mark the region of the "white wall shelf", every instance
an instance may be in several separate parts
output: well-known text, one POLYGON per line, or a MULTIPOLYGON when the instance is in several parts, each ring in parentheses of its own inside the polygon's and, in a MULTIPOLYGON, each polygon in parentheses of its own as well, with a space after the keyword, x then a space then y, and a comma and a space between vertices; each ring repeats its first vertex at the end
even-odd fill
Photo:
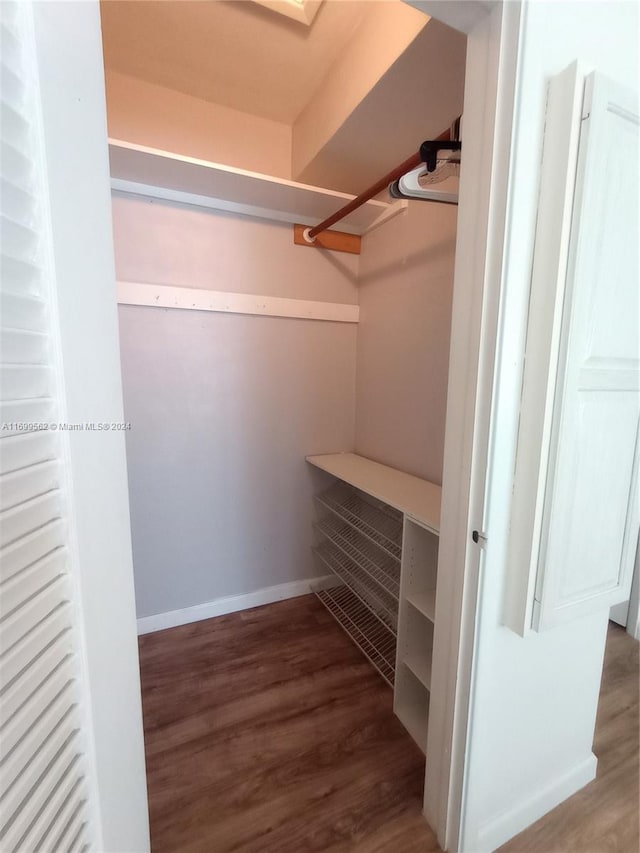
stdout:
POLYGON ((353 453, 339 453, 308 456, 307 462, 379 500, 414 520, 433 533, 438 534, 440 526, 441 487, 425 480, 373 461, 353 453))
POLYGON ((415 609, 432 622, 435 622, 435 613, 436 593, 435 589, 424 592, 415 592, 411 593, 406 596, 407 600, 415 609))
MULTIPOLYGON (((116 191, 290 223, 314 225, 324 219, 354 197, 348 194, 298 183, 292 181, 117 140, 110 139, 109 149, 112 189, 116 191)), ((360 235, 407 208, 405 202, 386 203, 372 199, 339 222, 339 230, 360 235)))
POLYGON ((339 480, 314 499, 321 516, 313 526, 321 541, 314 550, 323 571, 329 570, 344 587, 314 590, 322 602, 394 689, 394 712, 424 753, 427 743, 435 621, 441 487, 352 453, 307 456, 309 463, 339 480), (395 662, 386 657, 384 665, 363 639, 358 623, 377 626, 382 620, 394 633, 395 662), (355 601, 358 619, 345 618, 355 601), (332 600, 341 595, 347 603, 342 609, 332 600))
POLYGON ((403 662, 427 690, 430 690, 431 682, 431 659, 414 653, 406 656, 403 662))

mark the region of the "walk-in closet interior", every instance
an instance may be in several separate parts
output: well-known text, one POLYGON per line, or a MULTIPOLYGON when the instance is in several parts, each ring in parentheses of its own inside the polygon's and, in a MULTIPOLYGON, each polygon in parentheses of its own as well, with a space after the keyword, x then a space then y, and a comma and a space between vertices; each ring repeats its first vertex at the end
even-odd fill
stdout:
MULTIPOLYGON (((208 700, 177 680, 170 687, 181 714, 166 731, 148 716, 157 684, 150 673, 170 654, 187 669, 196 630, 225 642, 226 685, 233 683, 233 624, 249 624, 260 606, 266 628, 258 643, 269 658, 271 640, 295 622, 296 599, 305 609, 297 638, 304 644, 305 618, 353 644, 356 657, 387 697, 389 721, 419 766, 422 787, 429 728, 432 650, 438 638, 438 544, 455 246, 460 143, 437 153, 437 181, 420 161, 339 221, 315 236, 311 229, 418 152, 426 140, 464 140, 463 99, 466 37, 400 0, 233 0, 229 2, 107 2, 102 5, 115 248, 135 579, 147 736, 172 739, 188 730, 191 703, 205 708, 208 700)), ((228 839, 206 849, 272 849, 266 846, 235 847, 228 839)), ((330 667, 333 643, 315 650, 330 667)), ((172 776, 169 756, 163 784, 172 776)), ((331 765, 328 753, 313 760, 331 765)))

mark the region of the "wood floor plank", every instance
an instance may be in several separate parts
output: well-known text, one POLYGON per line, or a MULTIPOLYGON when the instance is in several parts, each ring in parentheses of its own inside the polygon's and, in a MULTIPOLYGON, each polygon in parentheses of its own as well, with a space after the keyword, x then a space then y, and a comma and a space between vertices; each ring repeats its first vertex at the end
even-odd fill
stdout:
POLYGON ((140 649, 152 843, 153 853, 226 853, 230 851, 281 853, 308 851, 384 851, 391 844, 400 851, 439 851, 436 839, 421 814, 425 759, 393 714, 391 691, 312 595, 140 637, 140 649))
MULTIPOLYGON (((421 814, 424 758, 393 714, 391 691, 313 596, 306 596, 140 637, 140 655, 152 844, 153 853, 402 853, 440 853, 437 840, 421 814)), ((638 853, 638 644, 616 626, 610 627, 594 748, 599 760, 597 780, 500 849, 502 853, 638 853)))

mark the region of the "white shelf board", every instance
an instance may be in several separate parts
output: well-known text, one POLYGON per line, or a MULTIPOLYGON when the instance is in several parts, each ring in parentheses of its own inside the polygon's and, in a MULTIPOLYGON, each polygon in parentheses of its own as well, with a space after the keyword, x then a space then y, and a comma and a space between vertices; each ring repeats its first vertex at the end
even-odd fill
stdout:
POLYGON ((432 665, 430 657, 426 658, 415 654, 408 654, 403 658, 403 662, 411 672, 420 682, 426 689, 430 691, 432 665))
POLYGON ((406 596, 408 602, 423 615, 432 622, 435 622, 435 612, 436 590, 430 590, 423 593, 412 593, 406 596))
MULTIPOLYGON (((112 189, 116 191, 227 211, 285 222, 312 225, 317 224, 354 197, 348 194, 298 183, 292 181, 117 140, 109 139, 109 149, 112 189)), ((406 206, 403 202, 391 204, 372 199, 339 222, 337 229, 348 233, 362 234, 375 225, 404 210, 406 206)))
POLYGON ((439 534, 440 522, 441 487, 425 480, 373 461, 353 453, 340 453, 308 456, 306 461, 405 514, 435 534, 439 534))

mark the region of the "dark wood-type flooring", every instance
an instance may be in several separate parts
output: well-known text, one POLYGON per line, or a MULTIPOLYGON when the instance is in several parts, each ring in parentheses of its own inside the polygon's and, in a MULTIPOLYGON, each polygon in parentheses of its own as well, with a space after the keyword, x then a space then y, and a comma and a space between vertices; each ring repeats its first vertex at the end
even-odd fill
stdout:
POLYGON ((343 851, 421 853, 439 850, 435 837, 421 815, 425 758, 392 713, 392 692, 314 596, 306 596, 140 637, 140 652, 152 847, 153 853, 225 853, 236 850, 257 853, 306 853, 310 851, 343 851))
MULTIPOLYGON (((441 848, 421 815, 424 757, 393 715, 391 691, 312 595, 140 637, 140 654, 152 846, 153 853, 306 853, 312 851, 375 853, 430 853, 441 848)), ((500 853, 638 853, 638 645, 621 629, 610 627, 594 752, 599 756, 598 779, 502 848, 500 853)))

